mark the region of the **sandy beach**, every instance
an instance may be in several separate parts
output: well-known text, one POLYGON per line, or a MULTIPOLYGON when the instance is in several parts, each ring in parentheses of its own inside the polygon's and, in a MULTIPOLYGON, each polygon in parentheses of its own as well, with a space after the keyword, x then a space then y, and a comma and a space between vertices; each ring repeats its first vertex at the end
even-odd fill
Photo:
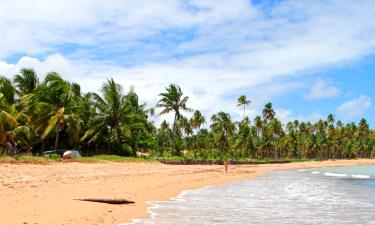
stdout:
POLYGON ((163 200, 176 196, 182 191, 188 189, 200 188, 209 185, 222 184, 236 180, 253 178, 271 170, 293 169, 330 166, 358 165, 367 164, 375 164, 375 160, 364 159, 360 160, 344 160, 280 164, 248 165, 230 165, 228 174, 225 174, 223 166, 217 165, 166 165, 159 163, 116 163, 112 162, 102 163, 56 163, 48 165, 18 164, 0 164, 0 191, 1 199, 0 203, 1 221, 2 225, 25 224, 118 224, 128 222, 133 218, 144 218, 148 216, 146 201, 163 200), (135 204, 127 205, 113 205, 89 202, 77 201, 76 198, 123 198, 135 201, 135 204))

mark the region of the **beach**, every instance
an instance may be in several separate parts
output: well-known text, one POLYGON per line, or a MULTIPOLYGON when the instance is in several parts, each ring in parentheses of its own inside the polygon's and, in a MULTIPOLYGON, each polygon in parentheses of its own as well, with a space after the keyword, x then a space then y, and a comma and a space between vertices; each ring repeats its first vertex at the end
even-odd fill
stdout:
POLYGON ((299 163, 248 165, 230 165, 227 175, 222 165, 166 165, 154 162, 146 163, 117 163, 113 162, 93 163, 62 162, 45 165, 23 164, 0 164, 0 194, 3 200, 0 202, 1 224, 109 224, 117 224, 129 222, 134 218, 145 218, 149 216, 147 212, 148 205, 145 201, 159 201, 174 197, 184 190, 200 188, 210 185, 229 183, 236 180, 254 178, 269 171, 279 170, 309 168, 332 166, 343 166, 375 164, 375 159, 360 159, 356 160, 315 161, 299 163), (98 203, 78 201, 77 198, 123 198, 137 202, 135 204, 123 205, 113 205, 98 203))

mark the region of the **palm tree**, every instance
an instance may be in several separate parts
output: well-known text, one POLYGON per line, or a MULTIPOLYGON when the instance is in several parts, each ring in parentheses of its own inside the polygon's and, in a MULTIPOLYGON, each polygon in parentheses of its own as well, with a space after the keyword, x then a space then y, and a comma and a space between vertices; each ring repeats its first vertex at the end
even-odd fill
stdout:
POLYGON ((16 91, 12 84, 12 83, 8 78, 1 76, 0 77, 0 93, 2 93, 2 95, 7 104, 12 105, 15 101, 15 96, 14 96, 16 91))
POLYGON ((269 130, 269 134, 271 141, 272 146, 273 144, 274 152, 274 158, 275 160, 278 159, 279 143, 280 138, 284 136, 284 131, 283 131, 281 122, 276 118, 273 118, 270 123, 269 130))
POLYGON ((229 114, 222 111, 216 114, 215 114, 211 117, 212 125, 211 123, 211 128, 215 136, 214 135, 214 140, 219 146, 221 150, 220 156, 220 160, 223 161, 224 152, 228 149, 229 145, 228 140, 229 135, 233 134, 235 130, 235 126, 232 122, 229 114))
POLYGON ((270 121, 275 117, 275 113, 272 107, 272 103, 267 103, 264 108, 262 112, 263 113, 263 117, 266 122, 269 121, 270 121))
MULTIPOLYGON (((199 132, 201 127, 205 122, 205 118, 201 113, 199 110, 195 110, 193 116, 192 121, 192 125, 193 129, 197 129, 198 132, 197 133, 199 132)), ((196 145, 199 146, 199 138, 197 134, 196 137, 196 145)))
POLYGON ((54 72, 49 72, 46 77, 43 84, 39 85, 33 93, 24 95, 21 101, 25 107, 25 110, 35 118, 32 124, 37 133, 41 132, 41 139, 44 140, 53 133, 55 134, 55 141, 54 148, 58 150, 59 144, 60 133, 64 128, 65 124, 69 124, 70 130, 72 132, 77 132, 78 129, 76 120, 77 118, 74 114, 71 88, 71 84, 63 79, 60 75, 54 72))
POLYGON ((199 110, 195 110, 193 116, 192 120, 192 124, 194 129, 198 129, 199 130, 201 126, 205 123, 205 118, 201 113, 199 110))
POLYGON ((100 95, 93 93, 82 93, 79 84, 66 81, 59 74, 52 72, 47 74, 45 80, 40 84, 34 70, 25 68, 15 75, 13 82, 8 78, 0 77, 0 153, 14 154, 18 152, 44 148, 72 147, 82 150, 92 149, 97 153, 104 149, 103 153, 135 155, 137 150, 156 149, 162 156, 166 149, 173 155, 178 153, 183 143, 192 150, 196 157, 208 158, 220 155, 221 161, 225 154, 237 154, 241 156, 276 159, 283 157, 322 159, 374 157, 375 151, 375 132, 364 118, 358 123, 345 124, 336 120, 333 114, 329 114, 326 119, 313 123, 295 120, 287 123, 285 129, 276 116, 271 103, 266 104, 261 115, 256 117, 251 125, 246 115, 246 106, 251 103, 243 96, 238 97, 237 106, 243 107, 243 121, 232 123, 229 113, 219 112, 211 117, 210 131, 200 128, 206 121, 201 112, 196 110, 190 119, 183 117, 182 112, 191 110, 186 106, 188 99, 176 84, 170 84, 160 96, 157 106, 161 108, 161 114, 174 113, 174 120, 171 127, 164 121, 158 130, 150 119, 153 115, 153 109, 146 109, 146 105, 139 102, 138 96, 133 89, 124 95, 121 86, 111 79, 103 84, 100 95), (183 132, 185 137, 180 139, 183 132), (196 143, 191 142, 196 139, 196 143))
POLYGON ((237 106, 243 106, 243 121, 245 118, 245 112, 246 106, 250 104, 251 102, 251 101, 246 99, 248 98, 244 95, 242 95, 238 98, 237 102, 237 106))
POLYGON ((90 124, 90 128, 86 130, 84 136, 80 139, 83 141, 90 137, 89 142, 98 142, 102 136, 106 136, 107 142, 107 153, 111 153, 111 146, 113 142, 120 144, 122 139, 121 137, 123 134, 130 135, 130 128, 127 123, 122 123, 129 118, 124 118, 127 114, 127 110, 125 102, 125 98, 123 94, 122 87, 112 79, 106 81, 108 82, 103 83, 101 90, 103 97, 102 97, 95 93, 91 93, 92 100, 96 113, 90 124))
MULTIPOLYGON (((131 87, 129 92, 125 96, 125 101, 126 115, 121 122, 123 124, 127 124, 129 131, 126 137, 132 148, 133 152, 133 156, 136 156, 136 152, 140 146, 139 146, 141 139, 148 135, 149 133, 154 132, 155 128, 153 124, 148 121, 148 114, 153 115, 153 108, 149 109, 146 109, 146 104, 139 104, 139 99, 133 87, 131 87)), ((143 147, 148 147, 150 146, 143 145, 143 147)))
POLYGON ((250 157, 252 158, 253 157, 255 152, 254 139, 252 131, 250 126, 250 122, 248 118, 246 117, 239 125, 239 131, 236 140, 236 147, 239 147, 241 150, 242 152, 243 148, 246 152, 245 153, 246 157, 252 156, 250 157))
POLYGON ((327 117, 327 122, 328 124, 332 124, 333 125, 335 121, 334 115, 333 114, 329 114, 327 117))
POLYGON ((15 75, 14 79, 14 83, 17 89, 17 94, 20 96, 22 96, 26 94, 29 94, 35 91, 39 82, 39 80, 34 70, 33 69, 23 68, 21 70, 19 74, 15 75))
POLYGON ((21 146, 27 146, 30 150, 29 139, 30 135, 30 131, 27 125, 21 123, 27 121, 25 114, 18 112, 14 106, 9 105, 7 101, 1 93, 0 95, 0 145, 2 149, 1 153, 7 153, 12 155, 17 153, 21 149, 17 149, 16 143, 24 144, 21 146))
MULTIPOLYGON (((177 152, 175 153, 179 154, 179 147, 176 139, 180 140, 179 133, 177 123, 177 122, 181 117, 181 111, 192 111, 186 105, 186 104, 188 100, 188 96, 183 96, 183 93, 178 85, 174 84, 170 84, 166 89, 166 92, 162 93, 160 93, 161 98, 158 102, 156 106, 163 109, 162 110, 159 115, 166 114, 172 112, 174 112, 173 130, 173 139, 175 147, 177 152)), ((172 149, 172 151, 172 156, 174 153, 172 149)))

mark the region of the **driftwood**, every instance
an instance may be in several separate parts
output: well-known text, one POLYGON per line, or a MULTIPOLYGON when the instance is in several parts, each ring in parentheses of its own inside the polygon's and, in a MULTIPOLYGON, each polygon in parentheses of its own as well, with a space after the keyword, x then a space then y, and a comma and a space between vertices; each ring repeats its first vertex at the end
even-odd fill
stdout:
POLYGON ((85 201, 94 202, 110 204, 131 204, 135 203, 134 201, 123 199, 110 199, 94 198, 84 198, 80 199, 75 199, 73 200, 85 201))

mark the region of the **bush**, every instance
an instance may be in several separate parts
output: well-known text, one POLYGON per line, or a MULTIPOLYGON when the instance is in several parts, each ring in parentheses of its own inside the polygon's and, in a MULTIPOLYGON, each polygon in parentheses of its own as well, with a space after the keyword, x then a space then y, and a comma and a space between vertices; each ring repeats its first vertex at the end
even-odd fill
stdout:
POLYGON ((131 156, 132 154, 132 150, 131 146, 125 143, 124 143, 120 145, 116 148, 116 154, 120 156, 131 156))

